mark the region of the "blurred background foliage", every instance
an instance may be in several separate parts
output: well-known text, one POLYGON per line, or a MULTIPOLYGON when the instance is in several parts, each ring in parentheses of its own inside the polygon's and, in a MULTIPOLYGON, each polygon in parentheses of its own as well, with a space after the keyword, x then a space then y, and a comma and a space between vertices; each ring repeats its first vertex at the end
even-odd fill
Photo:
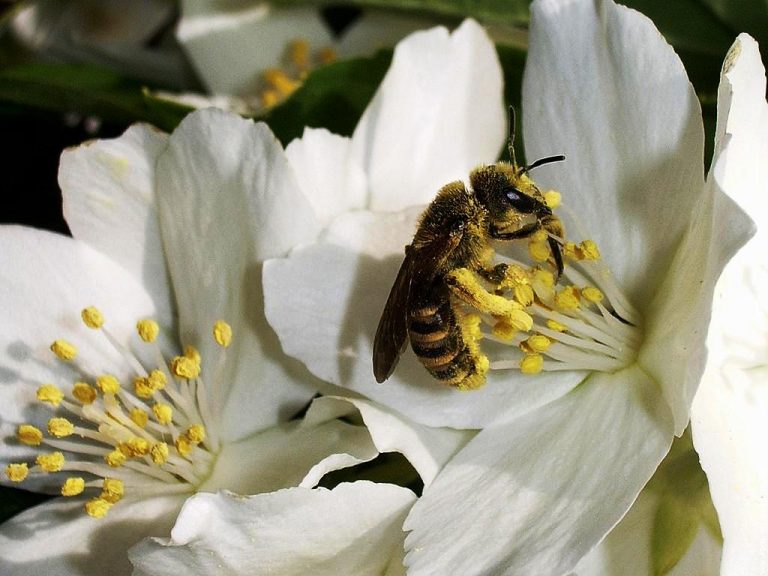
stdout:
MULTIPOLYGON (((0 221, 35 226, 67 233, 57 182, 58 159, 62 149, 90 138, 117 136, 132 122, 149 122, 166 131, 172 130, 210 88, 176 37, 179 18, 185 9, 194 13, 204 2, 175 3, 169 0, 116 1, 100 0, 0 2, 0 118, 6 143, 2 166, 8 183, 0 221), (187 96, 181 103, 173 97, 181 92, 187 96)), ((218 103, 267 122, 285 145, 307 126, 322 127, 349 136, 387 69, 392 55, 391 45, 368 54, 345 57, 304 71, 298 79, 275 78, 275 85, 291 82, 276 101, 270 101, 262 90, 261 99, 248 94, 215 95, 218 103)), ((739 32, 748 32, 764 46, 768 40, 768 0, 626 0, 625 4, 648 15, 680 55, 702 104, 710 154, 716 110, 716 94, 722 58, 739 32)), ((403 22, 425 27, 437 23, 455 25, 468 15, 487 25, 497 45, 505 76, 507 100, 519 109, 529 15, 529 0, 361 0, 346 2, 274 0, 272 10, 303 8, 312 12, 328 26, 330 37, 340 42, 356 21, 370 13, 393 13, 403 22)), ((0 488, 0 521, 39 501, 41 497, 10 488, 0 488)), ((210 9, 225 10, 229 16, 255 9, 267 10, 266 3, 243 0, 207 3, 210 9)))

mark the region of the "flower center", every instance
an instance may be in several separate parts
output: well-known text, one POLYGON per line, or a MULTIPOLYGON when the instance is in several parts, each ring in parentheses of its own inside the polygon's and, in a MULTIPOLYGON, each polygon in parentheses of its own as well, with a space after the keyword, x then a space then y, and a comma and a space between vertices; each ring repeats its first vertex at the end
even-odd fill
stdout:
POLYGON ((317 66, 331 63, 337 59, 335 51, 332 47, 327 47, 311 52, 309 42, 303 39, 296 39, 287 44, 282 60, 282 68, 275 67, 265 70, 262 75, 262 89, 259 95, 260 101, 263 108, 270 108, 278 104, 293 93, 301 84, 312 69, 317 66))
MULTIPOLYGON (((83 374, 91 374, 91 382, 75 381, 66 392, 54 384, 42 384, 37 391, 37 399, 57 412, 48 420, 46 433, 32 424, 21 424, 17 430, 17 439, 25 445, 50 447, 54 451, 38 454, 34 464, 16 463, 7 466, 6 475, 11 481, 22 482, 31 474, 68 473, 61 486, 62 496, 75 496, 88 491, 94 492, 94 497, 85 504, 86 513, 99 519, 129 491, 134 495, 194 492, 209 476, 220 448, 217 435, 218 407, 209 405, 209 398, 216 398, 215 390, 209 390, 201 375, 203 362, 195 347, 188 346, 182 354, 167 360, 157 341, 160 328, 153 319, 138 320, 137 331, 143 346, 150 347, 155 360, 149 368, 114 338, 104 326, 104 318, 99 310, 91 306, 82 311, 83 322, 90 328, 99 331, 130 365, 134 374, 129 387, 110 374, 97 374, 80 359, 75 345, 65 340, 55 340, 50 348, 59 361, 77 364, 83 374)), ((213 337, 221 348, 220 367, 232 338, 231 328, 226 322, 217 321, 213 329, 213 337)), ((219 371, 214 368, 212 384, 220 385, 219 371)))
MULTIPOLYGON (((529 238, 528 252, 535 265, 529 266, 514 259, 498 256, 502 264, 500 281, 493 284, 495 295, 504 298, 503 314, 487 314, 480 317, 482 329, 478 336, 503 345, 503 351, 492 355, 490 369, 517 369, 526 374, 562 370, 587 370, 609 372, 620 370, 635 361, 642 337, 640 316, 623 293, 601 256, 597 245, 591 240, 584 240, 578 244, 555 238, 561 245, 564 267, 562 276, 557 283, 554 274, 541 265, 547 262, 554 264, 548 241, 551 233, 541 230, 529 238), (509 355, 511 346, 516 350, 509 355)), ((547 203, 553 209, 561 203, 558 192, 551 191, 544 195, 547 203)))

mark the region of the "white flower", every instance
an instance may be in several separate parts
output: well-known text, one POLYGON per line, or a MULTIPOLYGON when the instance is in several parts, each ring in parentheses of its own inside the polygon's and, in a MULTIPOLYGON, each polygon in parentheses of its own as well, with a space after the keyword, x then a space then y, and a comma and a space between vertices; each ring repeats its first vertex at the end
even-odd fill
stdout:
MULTIPOLYGON (((312 68, 342 57, 369 55, 379 48, 389 47, 405 35, 426 25, 426 18, 368 10, 356 16, 339 37, 335 35, 318 8, 313 6, 281 7, 259 0, 240 2, 236 8, 224 6, 216 1, 185 0, 181 5, 181 16, 177 29, 177 38, 186 51, 204 84, 218 106, 228 106, 243 112, 251 112, 276 103, 294 90, 312 68)), ((197 107, 206 100, 194 95, 182 95, 181 101, 197 107)))
POLYGON ((754 217, 759 231, 729 263, 717 284, 708 343, 711 352, 701 386, 692 406, 692 423, 694 442, 709 480, 724 535, 722 576, 768 573, 768 460, 764 443, 768 434, 768 299, 768 267, 765 260, 768 247, 768 166, 765 161, 768 154, 768 107, 765 100, 765 72, 755 40, 741 34, 726 60, 720 90, 718 128, 720 139, 727 146, 723 154, 729 160, 715 169, 715 177, 725 191, 754 217))
MULTIPOLYGON (((190 114, 171 136, 137 124, 118 139, 92 142, 64 153, 59 176, 64 195, 64 211, 74 239, 19 226, 0 227, 0 300, 3 314, 0 332, 0 426, 5 483, 61 496, 26 511, 0 526, 0 571, 18 574, 130 574, 126 550, 146 536, 166 536, 185 500, 195 493, 229 490, 242 494, 258 494, 298 486, 265 501, 278 504, 300 502, 310 517, 314 505, 327 506, 324 498, 310 491, 326 472, 375 458, 379 452, 367 429, 340 421, 333 414, 292 419, 316 394, 320 383, 294 361, 284 356, 262 313, 261 263, 317 236, 317 219, 300 191, 284 153, 268 128, 213 109, 190 114)), ((379 501, 382 508, 395 507, 414 497, 406 488, 353 485, 340 491, 379 501)), ((355 533, 380 517, 367 516, 346 529, 347 545, 355 533)), ((425 448, 419 456, 426 462, 449 457, 425 448)), ((211 496, 209 501, 227 503, 231 496, 211 496)), ((286 523, 285 534, 296 528, 286 523)))
MULTIPOLYGON (((362 393, 425 425, 483 429, 450 461, 413 508, 407 520, 406 563, 412 574, 468 573, 559 574, 567 572, 622 518, 688 421, 690 404, 703 369, 705 336, 714 282, 725 263, 751 233, 750 220, 704 174, 702 121, 698 102, 680 61, 646 17, 610 2, 534 2, 531 41, 523 94, 523 126, 528 159, 565 153, 566 163, 540 168, 535 175, 542 190, 560 190, 565 206, 561 211, 569 241, 594 241, 603 255, 597 260, 591 244, 566 247, 567 261, 561 296, 554 295, 545 275, 531 278, 539 303, 526 306, 537 332, 555 340, 538 375, 520 375, 519 334, 508 345, 490 336, 480 344, 492 364, 485 388, 470 393, 448 388, 431 379, 408 352, 390 380, 376 385, 370 367, 372 339, 383 304, 412 233, 417 210, 402 210, 410 204, 429 201, 444 183, 468 176, 467 153, 479 133, 493 152, 500 148, 503 110, 499 100, 483 99, 493 75, 475 46, 453 59, 457 78, 427 92, 460 102, 469 95, 477 108, 438 106, 420 91, 432 78, 397 60, 350 142, 339 139, 335 151, 304 153, 301 183, 319 189, 331 182, 355 212, 329 214, 329 225, 317 244, 293 250, 289 258, 265 263, 266 315, 288 353, 302 360, 317 376, 362 393), (482 80, 468 86, 459 82, 469 65, 482 80), (400 92, 390 91, 402 65, 400 92), (565 336, 549 320, 568 325, 565 336), (345 171, 331 158, 347 158, 345 171), (320 168, 334 165, 333 179, 320 168), (450 129, 473 135, 457 139, 450 129)), ((296 166, 299 150, 313 148, 310 135, 287 149, 296 166)), ((426 33, 400 44, 429 46, 426 33)), ((440 47, 430 54, 435 67, 447 49, 440 47)), ((493 161, 484 150, 472 159, 493 161)))

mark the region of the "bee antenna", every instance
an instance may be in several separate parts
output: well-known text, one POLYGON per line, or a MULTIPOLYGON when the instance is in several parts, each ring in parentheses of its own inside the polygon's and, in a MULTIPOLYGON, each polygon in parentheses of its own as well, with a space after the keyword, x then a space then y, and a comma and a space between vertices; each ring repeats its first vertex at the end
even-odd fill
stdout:
POLYGON ((564 161, 566 156, 562 155, 555 155, 548 157, 542 158, 535 161, 531 164, 527 166, 523 167, 519 174, 523 174, 533 169, 549 163, 564 161))
POLYGON ((515 166, 516 164, 516 158, 514 148, 516 121, 515 109, 511 104, 509 107, 509 127, 508 150, 509 154, 512 165, 515 166))

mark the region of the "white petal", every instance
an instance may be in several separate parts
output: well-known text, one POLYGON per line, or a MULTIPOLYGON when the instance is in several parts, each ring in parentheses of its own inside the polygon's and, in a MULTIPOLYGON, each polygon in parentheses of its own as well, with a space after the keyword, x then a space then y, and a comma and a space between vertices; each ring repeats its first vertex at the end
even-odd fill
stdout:
POLYGON ((271 8, 268 3, 252 1, 242 3, 234 9, 222 7, 221 3, 213 1, 185 0, 182 4, 182 16, 177 29, 177 38, 184 48, 209 91, 219 93, 244 95, 255 92, 260 73, 270 67, 280 67, 289 42, 298 38, 308 40, 312 48, 321 48, 331 44, 332 37, 321 17, 320 11, 313 7, 285 8, 271 8))
POLYGON ((564 205, 575 213, 582 225, 566 217, 568 235, 577 241, 587 238, 595 240, 631 302, 641 310, 654 294, 661 276, 668 268, 703 190, 703 129, 698 101, 680 60, 647 17, 610 1, 587 2, 542 0, 533 4, 529 52, 523 86, 525 147, 528 160, 564 153, 567 162, 536 170, 535 177, 544 188, 555 188, 562 193, 564 205))
POLYGON ((245 498, 226 493, 197 495, 189 500, 180 514, 170 541, 148 540, 131 550, 131 561, 145 574, 155 576, 177 576, 181 574, 217 574, 230 576, 245 575, 318 576, 348 574, 359 576, 382 574, 398 548, 402 546, 402 520, 416 497, 409 490, 392 485, 357 482, 340 485, 333 490, 297 488, 245 498))
POLYGON ((296 420, 279 425, 242 440, 224 445, 218 457, 212 474, 200 488, 205 491, 225 489, 242 494, 257 494, 300 485, 314 485, 328 472, 374 459, 379 454, 366 429, 336 420, 306 426, 301 425, 296 420))
POLYGON ((267 318, 278 335, 286 353, 300 359, 318 378, 357 391, 421 424, 434 427, 479 428, 511 410, 522 413, 562 395, 583 379, 583 373, 567 372, 550 373, 526 378, 504 372, 492 372, 484 389, 464 393, 447 387, 432 379, 409 350, 404 354, 393 376, 383 384, 376 383, 372 370, 372 340, 389 291, 403 257, 402 247, 412 233, 411 219, 406 214, 377 214, 362 212, 340 217, 326 234, 330 241, 344 242, 344 246, 321 244, 296 249, 288 259, 267 261, 264 268, 265 304, 267 318))
POLYGON ((444 469, 414 507, 404 526, 411 531, 406 540, 408 574, 478 573, 519 575, 564 574, 622 518, 669 448, 672 440, 671 419, 665 405, 657 399, 655 385, 637 367, 613 374, 596 374, 568 395, 519 418, 486 426, 444 469), (476 552, 482 541, 482 555, 476 552))
MULTIPOLYGON (((742 63, 740 59, 727 61, 726 66, 735 66, 721 80, 721 105, 718 117, 720 137, 703 198, 693 212, 693 222, 649 310, 645 345, 640 354, 640 361, 662 386, 663 392, 675 415, 676 433, 680 434, 687 424, 689 410, 701 376, 706 358, 705 340, 712 303, 714 285, 725 265, 750 236, 754 228, 748 217, 722 191, 745 197, 742 187, 746 186, 754 196, 751 205, 758 214, 767 208, 756 209, 757 202, 765 202, 768 192, 768 169, 765 164, 765 155, 768 151, 768 108, 764 97, 765 75, 756 46, 752 41, 745 50, 752 55, 742 63), (754 86, 755 77, 762 78, 762 92, 758 81, 754 86), (731 107, 736 115, 730 118, 731 107)), ((723 300, 731 299, 738 306, 737 317, 750 317, 750 291, 739 286, 743 281, 742 273, 737 270, 732 287, 739 291, 724 295, 723 300)), ((764 244, 752 254, 740 254, 742 270, 764 260, 764 244)), ((733 325, 734 317, 725 316, 727 325, 733 325)))
POLYGON ((72 576, 128 576, 132 573, 126 550, 146 537, 167 535, 184 501, 184 496, 160 497, 139 501, 124 499, 114 506, 103 519, 93 519, 83 509, 85 498, 57 498, 27 510, 0 526, 0 572, 17 576, 38 576, 42 574, 52 574, 72 576))
POLYGON ((74 238, 89 244, 106 254, 143 282, 157 303, 159 321, 168 326, 172 318, 172 298, 160 235, 155 194, 155 166, 157 158, 167 144, 167 136, 147 125, 134 125, 117 139, 93 141, 64 151, 61 158, 58 181, 63 193, 63 212, 74 238))
POLYGON ((429 485, 439 471, 452 456, 471 439, 473 433, 445 428, 432 428, 420 425, 401 415, 369 401, 355 398, 329 397, 320 397, 313 402, 305 418, 304 423, 322 422, 347 415, 358 410, 379 453, 398 452, 404 455, 419 474, 426 487, 429 485))
POLYGON ((311 211, 301 194, 280 146, 265 124, 254 124, 235 115, 209 109, 190 114, 170 138, 169 146, 158 161, 158 193, 161 228, 178 307, 182 342, 194 344, 201 352, 205 366, 215 367, 220 351, 210 335, 216 320, 222 319, 230 323, 234 334, 232 344, 227 350, 227 363, 218 374, 208 373, 207 377, 228 388, 222 420, 224 439, 237 440, 272 425, 295 411, 312 397, 313 391, 300 367, 291 365, 280 352, 278 343, 263 317, 260 275, 261 260, 283 254, 296 243, 314 238, 317 230, 311 211), (227 146, 211 144, 224 141, 227 146))
POLYGON ((293 140, 286 148, 286 155, 295 172, 297 180, 312 207, 321 226, 326 227, 334 217, 344 212, 363 208, 366 200, 366 177, 361 167, 350 158, 350 139, 336 135, 324 129, 305 128, 302 138, 293 140))
MULTIPOLYGON (((154 314, 154 305, 149 295, 126 271, 90 246, 56 234, 15 226, 0 226, 0 307, 3 311, 3 320, 0 326, 0 418, 3 436, 14 435, 16 424, 31 422, 43 428, 51 412, 35 400, 35 391, 42 383, 52 383, 68 391, 76 379, 91 379, 103 373, 110 373, 121 379, 132 373, 124 358, 116 352, 104 336, 86 327, 80 317, 81 309, 94 304, 104 313, 110 332, 125 345, 133 333, 136 320, 154 314), (48 347, 58 338, 67 339, 79 348, 78 362, 67 364, 57 359, 48 347)), ((17 458, 31 452, 14 440, 6 440, 2 452, 2 460, 17 458)))
POLYGON ((451 35, 443 28, 414 33, 396 46, 391 67, 353 134, 353 155, 368 175, 369 197, 368 206, 375 210, 395 210, 428 202, 443 185, 453 180, 466 178, 470 169, 481 163, 494 162, 500 150, 506 133, 506 121, 502 91, 502 72, 493 44, 481 27, 468 19, 451 35))
POLYGON ((718 284, 711 329, 707 342, 711 349, 706 371, 692 407, 692 424, 695 445, 708 478, 724 536, 722 572, 724 576, 761 573, 768 570, 768 550, 765 545, 768 534, 768 462, 765 457, 764 439, 768 433, 768 400, 765 327, 759 324, 765 317, 765 250, 767 235, 764 226, 768 210, 765 205, 768 189, 765 160, 768 143, 768 107, 765 101, 765 75, 756 43, 746 35, 741 34, 726 60, 720 93, 723 105, 719 121, 721 130, 730 135, 720 160, 725 165, 715 168, 715 175, 727 192, 748 208, 760 225, 758 233, 727 266, 718 284))

